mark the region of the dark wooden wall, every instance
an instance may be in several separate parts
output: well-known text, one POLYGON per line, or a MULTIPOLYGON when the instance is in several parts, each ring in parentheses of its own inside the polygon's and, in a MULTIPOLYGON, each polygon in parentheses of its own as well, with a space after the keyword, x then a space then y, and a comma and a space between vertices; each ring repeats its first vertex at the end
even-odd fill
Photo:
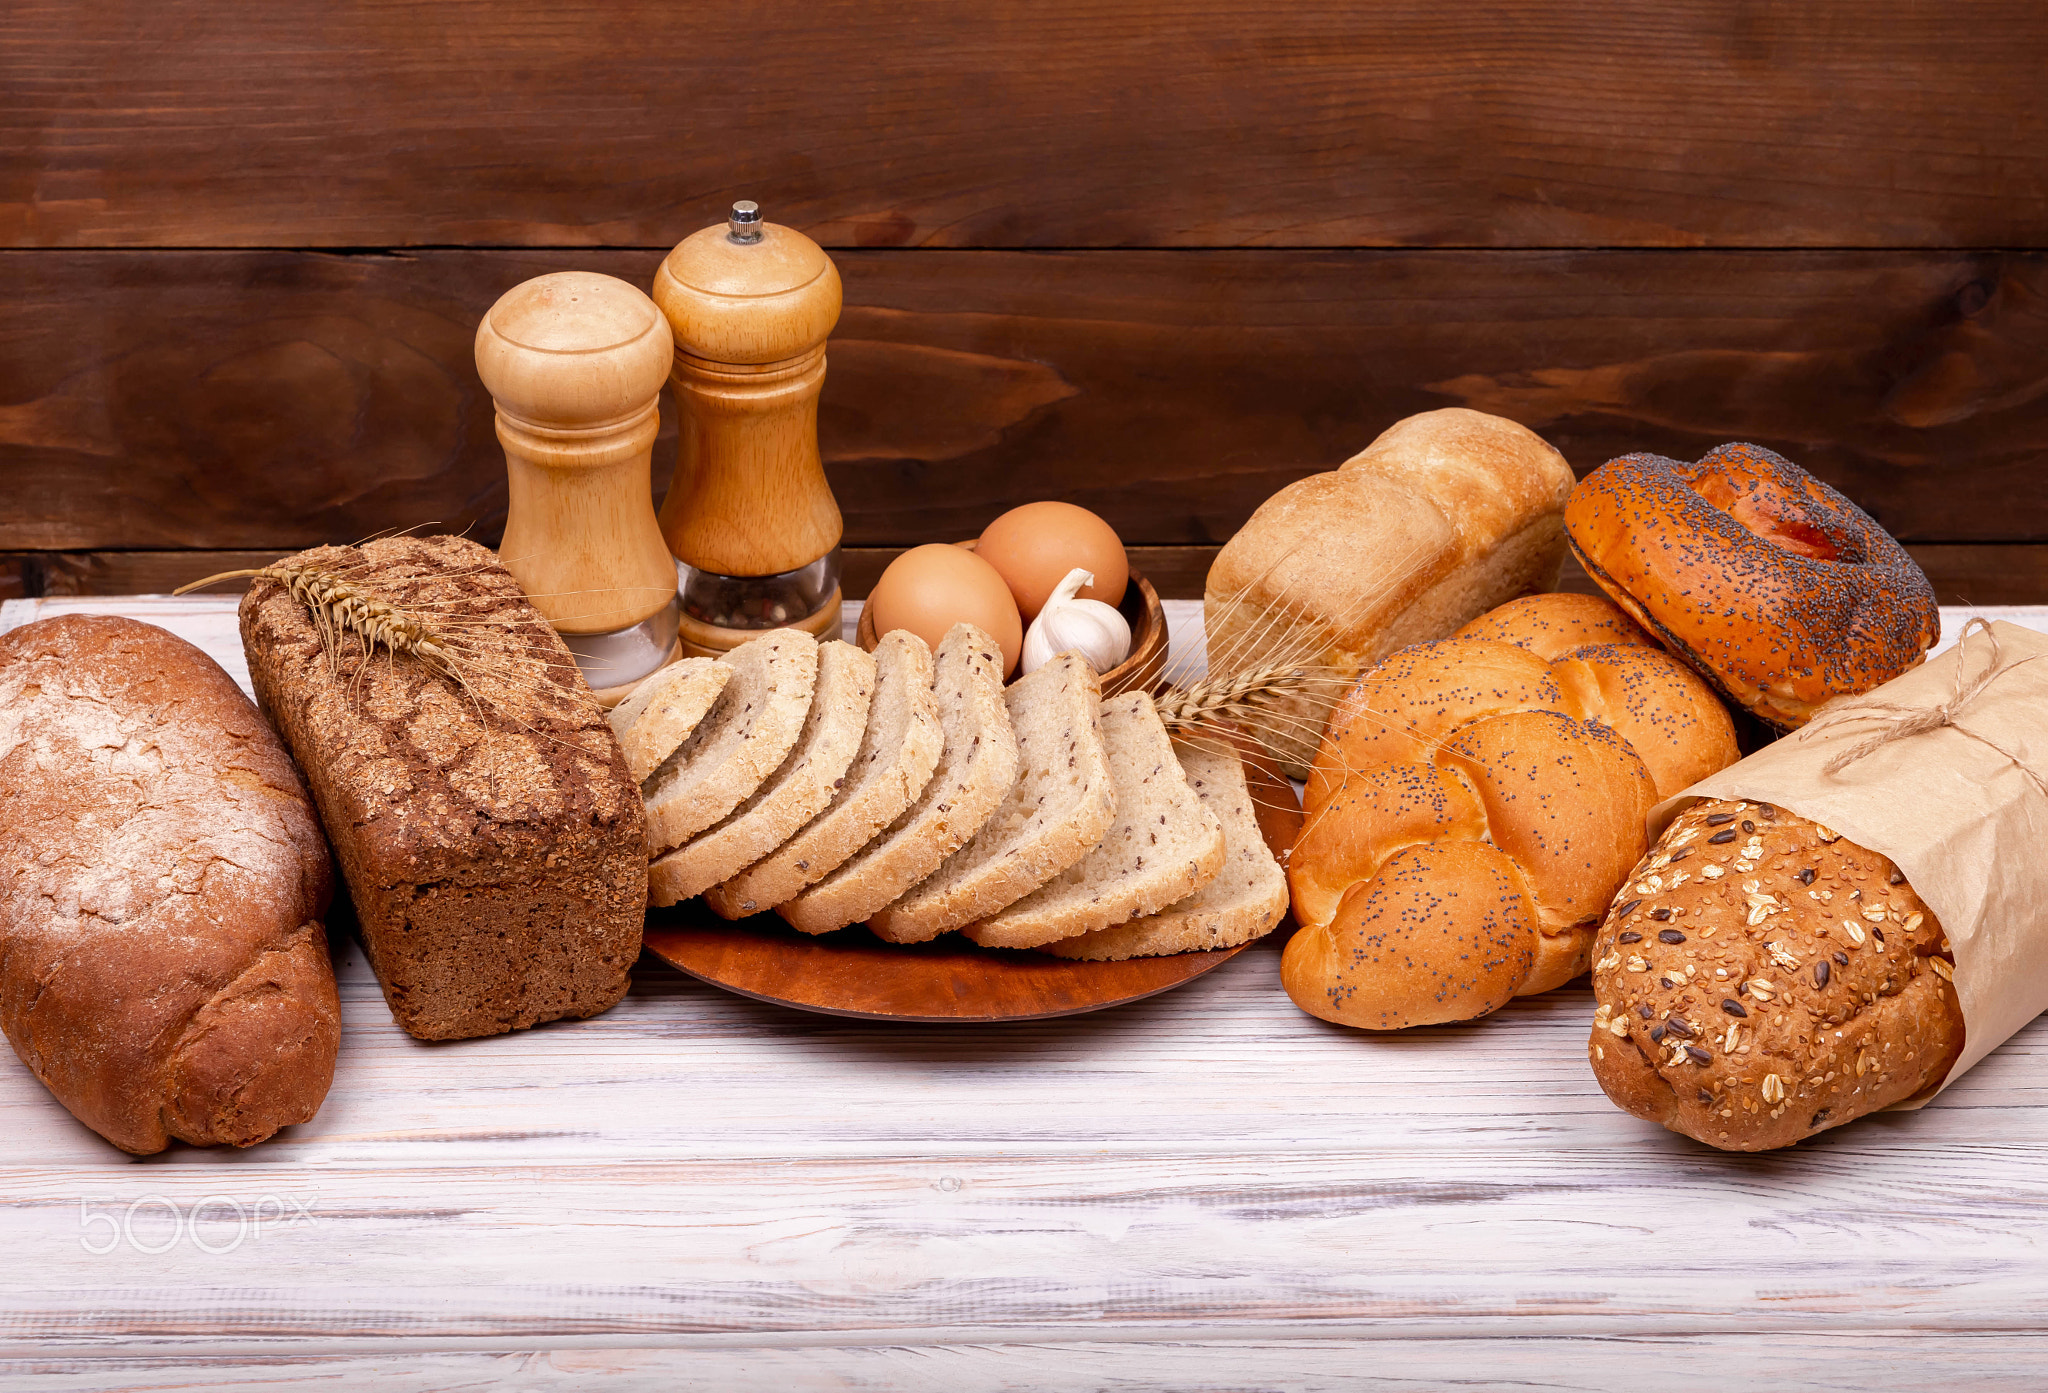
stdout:
POLYGON ((848 288, 825 391, 821 432, 859 587, 894 547, 969 534, 1014 501, 1067 496, 1105 514, 1176 593, 1196 594, 1212 549, 1281 483, 1338 462, 1404 413, 1458 403, 1515 416, 1551 438, 1582 471, 1630 448, 1691 455, 1729 438, 1767 442, 1840 486, 1913 547, 1948 600, 2048 601, 2048 9, 2035 0, 1323 0, 1253 7, 1233 0, 646 3, 480 0, 273 5, 247 0, 21 0, 0 15, 0 594, 161 588, 232 559, 434 520, 491 538, 504 510, 503 468, 470 352, 476 318, 506 287, 547 269, 599 268, 646 285, 664 249, 745 196, 832 248, 848 288))

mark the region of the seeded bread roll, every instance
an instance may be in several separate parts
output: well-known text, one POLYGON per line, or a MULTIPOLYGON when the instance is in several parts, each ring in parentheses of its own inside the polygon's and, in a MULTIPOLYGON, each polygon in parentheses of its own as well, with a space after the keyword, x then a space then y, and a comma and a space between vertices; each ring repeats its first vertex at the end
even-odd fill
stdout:
POLYGON ((1779 731, 1801 727, 1831 698, 1868 692, 1918 664, 1941 633, 1932 585, 1904 548, 1850 500, 1787 459, 1754 444, 1736 443, 1716 447, 1694 463, 1643 453, 1622 456, 1593 471, 1573 490, 1564 516, 1572 550, 1599 588, 1734 701, 1779 731))
POLYGON ((1632 874, 1597 935, 1593 982, 1597 1004, 1588 1055, 1607 1096, 1628 1112, 1723 1150, 1756 1151, 1781 1147, 1913 1096, 1941 1081, 1964 1047, 1964 1025, 1941 925, 1890 860, 1805 819, 1767 804, 1708 800, 1679 816, 1632 874))
MULTIPOLYGON (((1645 818, 1660 800, 1735 762, 1737 751, 1728 715, 1703 682, 1669 655, 1639 644, 1594 643, 1549 661, 1521 642, 1459 638, 1405 648, 1368 674, 1337 704, 1305 791, 1305 824, 1287 865, 1295 916, 1302 926, 1283 951, 1282 983, 1302 1010, 1369 1030, 1468 1020, 1497 1009, 1513 996, 1549 991, 1586 970, 1599 920, 1647 845, 1645 818)), ((1546 645, 1580 636, 1611 637, 1570 612, 1541 624, 1548 606, 1530 601, 1497 628, 1546 645)))

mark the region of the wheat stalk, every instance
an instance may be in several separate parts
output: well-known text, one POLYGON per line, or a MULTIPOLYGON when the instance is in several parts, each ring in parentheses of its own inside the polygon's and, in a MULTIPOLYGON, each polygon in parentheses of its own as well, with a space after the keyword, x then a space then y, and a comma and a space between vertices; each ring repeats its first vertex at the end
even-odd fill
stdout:
POLYGON ((1169 689, 1155 705, 1168 730, 1188 730, 1216 726, 1264 709, 1264 702, 1306 691, 1313 681, 1307 668, 1283 664, 1271 664, 1239 672, 1219 674, 1169 689))
POLYGON ((362 643, 367 657, 380 648, 391 654, 414 657, 436 673, 461 682, 458 663, 462 661, 451 638, 421 616, 355 586, 339 573, 321 567, 278 565, 220 573, 179 587, 172 593, 179 595, 230 579, 270 580, 284 586, 293 598, 309 610, 320 633, 330 672, 336 671, 340 634, 351 633, 362 643))

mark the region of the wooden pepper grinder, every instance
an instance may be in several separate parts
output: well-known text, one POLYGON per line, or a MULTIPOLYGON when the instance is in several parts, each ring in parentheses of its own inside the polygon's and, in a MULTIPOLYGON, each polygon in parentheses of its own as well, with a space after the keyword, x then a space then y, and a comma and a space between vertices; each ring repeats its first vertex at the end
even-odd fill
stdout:
POLYGON ((841 515, 824 476, 817 441, 817 402, 826 370, 825 343, 841 311, 841 283, 833 263, 811 238, 763 220, 754 202, 734 203, 731 219, 688 236, 666 257, 654 280, 653 298, 666 316, 677 346, 672 375, 680 418, 679 460, 660 515, 661 530, 681 569, 683 651, 714 657, 772 627, 798 627, 821 636, 838 634, 840 621, 839 546, 843 530, 841 515))
POLYGON ((593 272, 561 272, 530 279, 503 295, 480 322, 475 343, 476 368, 496 403, 496 430, 506 455, 510 504, 499 559, 561 636, 602 704, 612 706, 643 677, 675 658, 679 598, 675 565, 663 540, 651 500, 651 446, 658 432, 658 396, 675 354, 667 320, 645 294, 625 281, 593 272))

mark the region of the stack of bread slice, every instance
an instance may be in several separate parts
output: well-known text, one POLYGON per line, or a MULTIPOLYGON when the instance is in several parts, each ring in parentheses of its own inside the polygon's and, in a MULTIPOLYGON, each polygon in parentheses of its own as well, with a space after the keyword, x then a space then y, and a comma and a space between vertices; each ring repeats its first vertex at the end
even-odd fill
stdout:
POLYGON ((1005 688, 1001 650, 985 632, 966 624, 954 626, 934 652, 907 631, 885 634, 873 654, 791 630, 772 630, 715 660, 689 659, 654 674, 612 713, 612 723, 647 802, 651 905, 667 906, 694 895, 729 920, 772 910, 803 933, 822 934, 864 922, 884 941, 916 944, 956 930, 982 946, 1041 950, 1076 959, 1109 960, 1232 946, 1270 932, 1288 907, 1286 878, 1259 833, 1240 758, 1228 744, 1172 739, 1147 694, 1132 691, 1103 699, 1096 673, 1077 654, 1064 654, 1005 688))

